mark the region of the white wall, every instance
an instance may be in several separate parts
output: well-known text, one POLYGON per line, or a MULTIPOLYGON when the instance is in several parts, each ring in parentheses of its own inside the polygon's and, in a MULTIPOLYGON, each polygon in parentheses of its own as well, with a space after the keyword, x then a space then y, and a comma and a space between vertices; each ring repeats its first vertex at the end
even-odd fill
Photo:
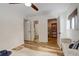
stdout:
MULTIPOLYGON (((68 19, 68 17, 77 7, 78 9, 78 18, 79 16, 79 7, 78 6, 79 4, 72 4, 68 10, 67 8, 67 11, 63 13, 60 17, 61 21, 60 20, 61 24, 61 31, 62 35, 61 33, 61 38, 68 38, 73 40, 71 41, 78 40, 79 40, 79 30, 70 30, 72 29, 68 30, 66 28, 66 24, 68 23, 66 23, 68 19)), ((77 24, 79 25, 79 23, 77 24)), ((79 28, 79 26, 77 27, 79 28)), ((79 18, 78 19, 79 21, 79 18)))
POLYGON ((66 15, 65 12, 63 16, 62 14, 59 19, 60 19, 60 38, 66 38, 66 23, 67 17, 66 19, 66 15))
POLYGON ((0 5, 0 50, 3 49, 11 49, 22 44, 23 44, 24 37, 23 34, 24 36, 23 31, 23 17, 20 15, 10 7, 5 5, 0 5))
POLYGON ((39 21, 40 19, 39 24, 40 29, 39 27, 39 31, 40 35, 39 33, 40 37, 40 41, 43 42, 48 42, 48 20, 45 16, 41 16, 41 20, 40 18, 39 21))

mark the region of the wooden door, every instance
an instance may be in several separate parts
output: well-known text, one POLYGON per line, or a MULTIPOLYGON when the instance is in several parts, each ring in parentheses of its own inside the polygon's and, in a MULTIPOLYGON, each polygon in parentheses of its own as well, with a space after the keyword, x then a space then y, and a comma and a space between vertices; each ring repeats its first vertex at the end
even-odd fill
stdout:
POLYGON ((51 38, 56 38, 57 40, 57 20, 55 19, 52 19, 48 20, 48 37, 51 38))
POLYGON ((57 38, 57 23, 52 23, 51 26, 51 30, 52 38, 57 38))

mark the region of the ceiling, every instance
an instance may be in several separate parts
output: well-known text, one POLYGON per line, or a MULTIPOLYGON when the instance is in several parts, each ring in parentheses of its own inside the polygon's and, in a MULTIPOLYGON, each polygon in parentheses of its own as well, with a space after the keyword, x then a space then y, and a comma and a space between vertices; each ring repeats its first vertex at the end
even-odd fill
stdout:
POLYGON ((0 4, 0 7, 2 5, 3 7, 3 5, 7 7, 9 7, 13 10, 14 10, 18 13, 24 16, 25 16, 38 15, 36 14, 41 15, 51 14, 57 16, 62 13, 66 11, 72 4, 70 3, 36 3, 34 4, 38 7, 39 11, 36 11, 30 7, 28 7, 23 4, 9 5, 11 4, 0 4))

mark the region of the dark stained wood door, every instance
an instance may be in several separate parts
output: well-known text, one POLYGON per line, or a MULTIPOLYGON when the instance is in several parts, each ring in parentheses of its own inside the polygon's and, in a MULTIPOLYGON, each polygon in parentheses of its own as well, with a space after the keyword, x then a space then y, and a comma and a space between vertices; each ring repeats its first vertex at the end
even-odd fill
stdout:
POLYGON ((52 20, 48 20, 48 37, 51 38, 56 38, 57 40, 57 20, 56 20, 50 19, 52 20))
POLYGON ((57 23, 52 23, 51 26, 51 32, 52 38, 57 38, 57 23))
POLYGON ((58 46, 57 41, 58 36, 57 33, 58 26, 57 19, 48 19, 48 44, 53 44, 53 46, 58 46))

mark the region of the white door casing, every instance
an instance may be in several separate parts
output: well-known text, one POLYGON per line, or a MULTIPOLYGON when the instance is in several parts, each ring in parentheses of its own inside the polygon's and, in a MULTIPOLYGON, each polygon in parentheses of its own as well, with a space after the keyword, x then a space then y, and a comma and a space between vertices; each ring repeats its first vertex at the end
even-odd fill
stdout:
POLYGON ((29 40, 30 42, 31 38, 31 26, 30 28, 31 24, 30 26, 30 21, 26 20, 24 20, 24 40, 29 40))
POLYGON ((61 31, 60 26, 60 18, 58 18, 57 21, 57 42, 60 48, 61 48, 61 41, 60 36, 61 34, 60 29, 61 31))

